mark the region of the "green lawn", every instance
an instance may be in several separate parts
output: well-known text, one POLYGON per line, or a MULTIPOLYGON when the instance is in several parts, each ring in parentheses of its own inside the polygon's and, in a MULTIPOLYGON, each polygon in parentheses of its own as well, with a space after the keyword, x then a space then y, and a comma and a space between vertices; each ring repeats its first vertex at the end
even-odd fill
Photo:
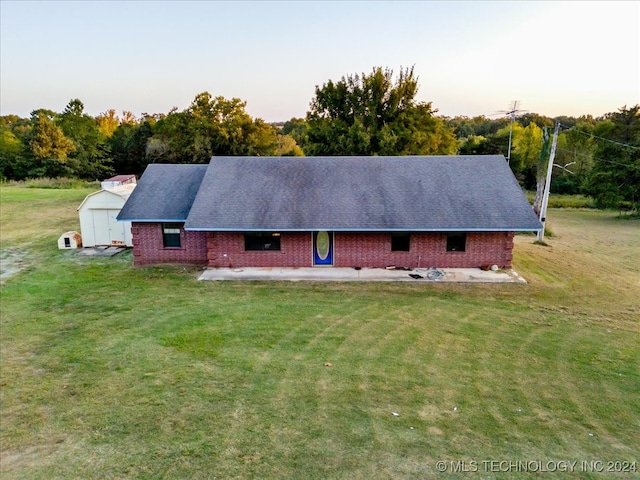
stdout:
POLYGON ((85 258, 57 248, 57 237, 66 230, 79 229, 76 209, 88 190, 40 190, 0 186, 0 227, 3 256, 21 257, 23 270, 2 282, 0 327, 1 369, 0 479, 172 478, 369 479, 460 478, 638 478, 638 472, 610 473, 608 462, 640 462, 640 220, 616 220, 616 213, 591 210, 549 210, 549 223, 554 233, 547 246, 533 245, 534 236, 517 235, 514 268, 531 282, 527 285, 459 285, 428 283, 333 283, 197 282, 198 269, 177 267, 132 268, 130 252, 109 259, 85 258), (490 461, 578 462, 571 472, 550 474, 491 471, 490 461), (601 462, 592 469, 604 471, 586 472, 582 462, 601 462), (474 468, 477 473, 452 473, 453 468, 474 468), (439 460, 446 461, 447 474, 436 472, 439 460))

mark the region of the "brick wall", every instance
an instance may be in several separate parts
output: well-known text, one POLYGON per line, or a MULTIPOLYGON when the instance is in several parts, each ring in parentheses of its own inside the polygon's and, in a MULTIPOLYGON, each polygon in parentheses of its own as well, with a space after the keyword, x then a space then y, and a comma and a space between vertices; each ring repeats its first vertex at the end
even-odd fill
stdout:
MULTIPOLYGON (((342 267, 383 268, 390 265, 415 268, 437 267, 444 268, 477 267, 496 264, 500 267, 507 268, 511 267, 513 243, 513 232, 468 232, 465 252, 446 252, 446 233, 412 233, 409 252, 391 252, 391 236, 387 233, 336 232, 334 239, 334 266, 342 267)), ((207 233, 207 258, 209 267, 312 267, 312 237, 310 233, 281 233, 281 251, 244 251, 244 234, 229 232, 207 233)))
POLYGON ((451 268, 477 267, 495 264, 506 269, 511 267, 513 243, 513 232, 468 232, 466 240, 465 252, 446 252, 447 238, 446 233, 411 233, 410 252, 391 252, 391 236, 387 233, 335 233, 334 266, 351 267, 355 266, 383 268, 390 265, 415 268, 419 267, 424 268, 428 267, 451 268))
POLYGON ((207 265, 207 232, 180 231, 181 248, 164 248, 163 243, 163 235, 162 224, 156 223, 133 223, 131 228, 133 241, 133 249, 134 265, 139 266, 143 265, 171 263, 176 264, 186 264, 207 265))
POLYGON ((312 240, 311 233, 305 232, 300 233, 292 232, 284 232, 281 236, 281 251, 245 251, 244 234, 232 232, 210 232, 207 239, 208 263, 209 267, 226 267, 230 268, 243 267, 307 267, 312 266, 312 240))

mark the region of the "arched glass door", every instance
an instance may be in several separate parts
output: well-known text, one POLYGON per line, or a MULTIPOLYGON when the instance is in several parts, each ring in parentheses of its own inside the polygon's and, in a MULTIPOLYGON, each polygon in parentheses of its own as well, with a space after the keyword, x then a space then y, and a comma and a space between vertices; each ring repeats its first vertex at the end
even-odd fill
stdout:
POLYGON ((313 260, 314 266, 329 266, 333 265, 333 232, 322 231, 313 232, 313 260))

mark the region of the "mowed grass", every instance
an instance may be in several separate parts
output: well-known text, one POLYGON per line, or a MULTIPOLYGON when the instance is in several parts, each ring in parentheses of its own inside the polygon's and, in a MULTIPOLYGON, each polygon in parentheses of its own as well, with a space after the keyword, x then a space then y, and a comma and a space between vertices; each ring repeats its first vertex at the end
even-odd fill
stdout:
POLYGON ((608 462, 640 462, 640 221, 615 219, 616 212, 549 210, 549 223, 554 232, 548 247, 533 244, 534 236, 517 235, 514 268, 529 280, 529 285, 455 285, 431 283, 341 283, 197 282, 198 269, 187 267, 132 268, 130 253, 107 259, 83 258, 55 246, 61 232, 78 228, 76 208, 87 191, 0 188, 2 247, 23 253, 29 267, 5 281, 1 288, 1 386, 0 475, 1 479, 170 478, 351 478, 541 478, 539 473, 486 471, 484 461, 577 461, 572 472, 542 474, 547 478, 638 478, 638 472, 607 473, 608 462), (451 473, 462 462, 477 462, 478 473, 451 473), (581 462, 602 462, 604 471, 585 472, 581 462), (435 462, 446 461, 447 474, 438 473, 435 462))

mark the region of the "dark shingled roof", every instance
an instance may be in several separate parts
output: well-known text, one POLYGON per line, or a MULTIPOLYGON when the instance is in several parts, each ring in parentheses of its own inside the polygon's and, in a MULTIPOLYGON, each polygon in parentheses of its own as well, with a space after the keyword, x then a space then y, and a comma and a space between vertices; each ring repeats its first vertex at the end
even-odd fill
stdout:
POLYGON ((118 215, 117 220, 124 221, 149 222, 182 222, 186 220, 208 166, 209 165, 200 165, 150 164, 146 168, 137 185, 118 215))
POLYGON ((480 230, 485 231, 537 231, 541 226, 503 156, 482 156, 339 157, 213 157, 199 189, 185 225, 188 230, 235 231, 298 231, 302 230, 385 231, 399 230, 426 231, 480 230))

